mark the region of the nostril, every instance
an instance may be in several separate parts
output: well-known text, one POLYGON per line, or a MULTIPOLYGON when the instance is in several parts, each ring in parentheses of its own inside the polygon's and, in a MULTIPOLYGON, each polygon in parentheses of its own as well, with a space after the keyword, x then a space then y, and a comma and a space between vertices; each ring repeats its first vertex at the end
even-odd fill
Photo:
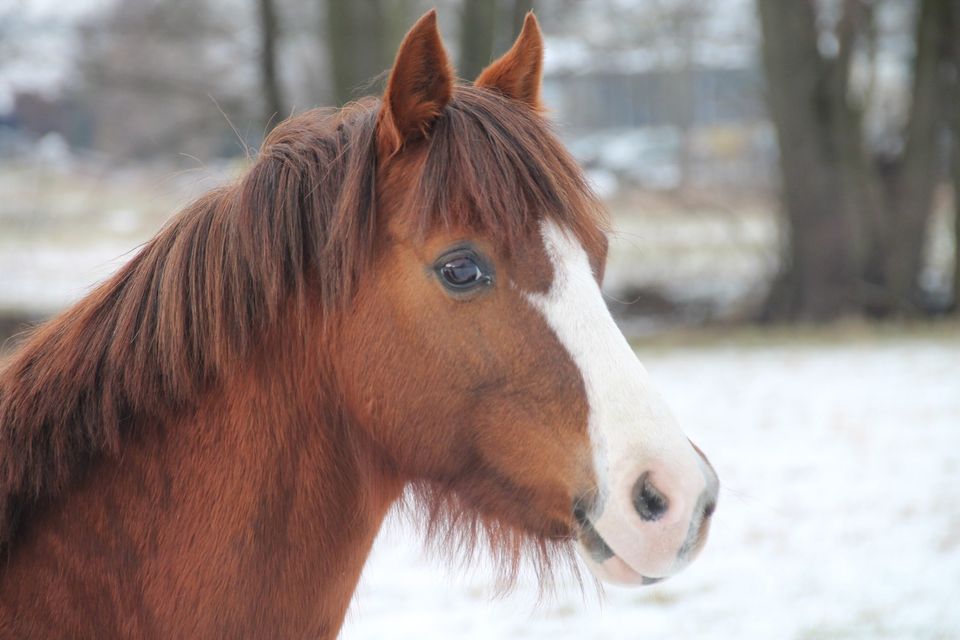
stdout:
POLYGON ((703 512, 703 518, 708 519, 712 516, 716 508, 717 504, 716 499, 713 499, 705 504, 703 512))
POLYGON ((650 477, 650 472, 644 472, 636 482, 632 491, 633 504, 637 512, 644 521, 655 521, 661 518, 667 511, 669 507, 669 502, 665 495, 654 486, 650 477))

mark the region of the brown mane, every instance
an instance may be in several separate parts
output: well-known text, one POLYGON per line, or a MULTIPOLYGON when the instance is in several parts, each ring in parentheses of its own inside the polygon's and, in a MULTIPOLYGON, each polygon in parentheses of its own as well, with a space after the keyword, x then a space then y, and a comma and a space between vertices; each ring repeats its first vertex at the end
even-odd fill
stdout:
MULTIPOLYGON (((77 304, 30 335, 0 372, 0 548, 8 551, 20 524, 35 504, 64 492, 91 462, 104 455, 119 455, 124 442, 152 423, 157 425, 194 408, 200 394, 215 387, 232 365, 246 357, 283 313, 319 314, 332 327, 377 251, 378 209, 376 130, 379 101, 367 100, 334 113, 311 111, 277 126, 246 175, 234 184, 207 194, 182 211, 119 272, 77 304)), ((544 215, 557 219, 594 243, 602 216, 580 171, 535 112, 488 90, 459 86, 432 129, 411 213, 425 231, 438 225, 456 225, 487 233, 509 247, 544 215)))

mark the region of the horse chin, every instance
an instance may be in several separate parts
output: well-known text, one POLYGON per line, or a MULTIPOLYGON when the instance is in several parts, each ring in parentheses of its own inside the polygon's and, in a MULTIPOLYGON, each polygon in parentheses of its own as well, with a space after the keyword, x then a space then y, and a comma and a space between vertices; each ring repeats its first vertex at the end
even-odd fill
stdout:
POLYGON ((618 556, 614 555, 601 562, 597 562, 593 557, 590 551, 581 541, 577 545, 578 551, 593 575, 602 582, 624 586, 644 586, 653 584, 663 581, 665 577, 651 577, 645 576, 633 569, 628 563, 618 556))
POLYGON ((581 558, 595 578, 603 582, 629 587, 660 583, 666 577, 654 578, 644 575, 629 565, 626 560, 612 552, 602 559, 597 556, 595 542, 589 539, 585 540, 582 536, 577 539, 577 550, 581 558))
POLYGON ((590 520, 578 515, 579 532, 576 546, 579 554, 593 575, 602 582, 625 586, 643 586, 655 584, 664 580, 669 576, 658 576, 646 575, 632 566, 625 558, 615 552, 593 526, 590 520))

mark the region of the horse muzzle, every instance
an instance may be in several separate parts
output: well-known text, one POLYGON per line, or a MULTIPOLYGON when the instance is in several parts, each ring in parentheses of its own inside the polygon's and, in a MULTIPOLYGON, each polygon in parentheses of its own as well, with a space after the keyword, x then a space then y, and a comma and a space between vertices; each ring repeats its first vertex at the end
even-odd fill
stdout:
POLYGON ((691 482, 689 474, 670 473, 668 468, 647 469, 637 474, 632 482, 614 483, 622 490, 610 492, 609 498, 579 499, 573 511, 578 527, 578 550, 593 574, 602 581, 624 585, 643 585, 654 584, 680 571, 698 555, 706 540, 712 516, 717 506, 719 482, 714 469, 698 449, 694 447, 700 477, 691 482))

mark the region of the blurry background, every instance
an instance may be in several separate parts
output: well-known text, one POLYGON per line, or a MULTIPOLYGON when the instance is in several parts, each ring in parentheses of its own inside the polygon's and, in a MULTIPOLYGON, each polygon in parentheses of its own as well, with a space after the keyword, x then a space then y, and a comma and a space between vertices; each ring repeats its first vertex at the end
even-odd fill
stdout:
POLYGON ((638 591, 608 588, 602 605, 567 580, 538 607, 532 575, 508 599, 487 602, 497 586, 481 561, 472 572, 443 570, 444 561, 421 551, 414 528, 395 518, 378 544, 344 631, 344 637, 755 638, 960 638, 960 323, 960 261, 957 256, 960 172, 960 0, 197 0, 0 0, 0 341, 77 299, 124 261, 185 202, 243 171, 270 126, 291 113, 379 92, 403 33, 424 10, 437 5, 446 42, 462 77, 469 79, 511 44, 526 10, 535 9, 548 41, 544 95, 558 132, 587 171, 617 222, 606 288, 611 307, 692 437, 710 455, 725 485, 712 539, 702 559, 676 580, 638 591))

